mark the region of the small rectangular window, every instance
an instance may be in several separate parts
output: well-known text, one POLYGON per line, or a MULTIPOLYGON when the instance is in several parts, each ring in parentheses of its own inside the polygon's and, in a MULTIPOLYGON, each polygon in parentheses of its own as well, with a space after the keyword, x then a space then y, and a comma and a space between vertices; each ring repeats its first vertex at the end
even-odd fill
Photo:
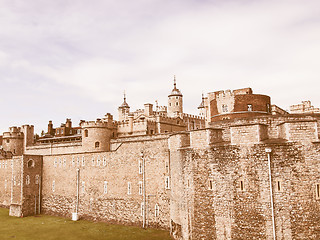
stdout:
POLYGON ((159 205, 157 204, 155 204, 155 217, 158 217, 159 215, 159 205))
POLYGON ((170 180, 169 176, 166 176, 165 179, 165 189, 170 189, 170 180))
POLYGON ((52 192, 55 192, 55 180, 53 180, 52 185, 52 192))
POLYGON ((108 190, 108 182, 106 181, 104 181, 104 193, 107 194, 108 190))
POLYGON ((107 164, 106 158, 107 157, 103 156, 103 166, 106 166, 107 164))
POLYGON ((92 166, 95 166, 95 160, 93 156, 92 159, 92 166))
POLYGON ((143 170, 142 162, 143 161, 139 160, 139 174, 142 174, 143 170))
POLYGON ((128 182, 128 189, 127 194, 130 195, 131 195, 131 182, 128 182))
POLYGON ((142 201, 141 206, 141 216, 144 216, 144 203, 142 201))
POLYGON ((84 168, 85 164, 85 158, 86 157, 82 156, 82 165, 84 168))
POLYGON ((166 160, 165 165, 166 173, 169 174, 169 164, 166 160))
POLYGON ((39 175, 36 175, 35 178, 35 184, 39 184, 39 175))
POLYGON ((142 195, 143 190, 142 185, 142 181, 139 181, 139 195, 142 195))
POLYGON ((100 161, 100 156, 98 156, 97 161, 97 166, 101 166, 100 165, 101 159, 100 161))

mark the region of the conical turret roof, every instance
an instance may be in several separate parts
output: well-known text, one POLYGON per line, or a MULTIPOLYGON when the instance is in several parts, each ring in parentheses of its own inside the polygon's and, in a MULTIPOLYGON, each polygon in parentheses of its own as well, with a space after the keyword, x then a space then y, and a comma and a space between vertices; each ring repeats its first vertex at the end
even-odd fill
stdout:
POLYGON ((170 96, 169 94, 169 98, 171 96, 181 96, 182 98, 182 93, 180 91, 176 86, 176 79, 174 75, 174 86, 173 91, 172 89, 170 96))
POLYGON ((199 106, 198 105, 198 109, 206 107, 204 105, 204 97, 202 93, 202 100, 199 106))
POLYGON ((120 107, 118 108, 130 108, 130 107, 126 101, 126 96, 124 92, 124 100, 120 107))

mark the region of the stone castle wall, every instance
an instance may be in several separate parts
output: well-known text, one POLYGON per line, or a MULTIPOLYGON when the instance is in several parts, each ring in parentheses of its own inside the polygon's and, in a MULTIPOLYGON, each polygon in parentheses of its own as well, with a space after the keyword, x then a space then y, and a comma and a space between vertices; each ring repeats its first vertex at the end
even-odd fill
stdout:
POLYGON ((178 145, 178 136, 174 136, 175 140, 170 138, 170 141, 176 142, 170 152, 172 179, 172 197, 170 201, 172 225, 172 234, 177 239, 273 239, 268 171, 268 159, 264 148, 268 147, 272 148, 271 158, 272 180, 276 230, 277 239, 319 239, 320 198, 317 194, 316 185, 319 184, 320 164, 318 160, 320 156, 320 147, 318 143, 311 143, 304 145, 296 143, 258 144, 249 146, 239 145, 205 145, 201 142, 197 149, 178 145))
POLYGON ((12 163, 12 159, 2 159, 4 160, 0 160, 0 206, 3 207, 9 208, 11 200, 11 195, 12 173, 12 169, 11 165, 12 163))
POLYGON ((141 205, 143 201, 143 196, 139 187, 142 181, 142 175, 139 171, 139 164, 142 164, 141 155, 141 151, 143 151, 145 161, 147 205, 147 221, 149 225, 167 229, 169 228, 169 200, 168 189, 165 189, 165 180, 169 170, 169 157, 167 139, 167 135, 161 138, 155 139, 150 138, 144 141, 127 138, 126 141, 119 145, 116 151, 108 152, 73 154, 43 156, 43 178, 42 201, 42 211, 48 214, 61 215, 69 217, 75 212, 77 185, 77 169, 79 169, 80 175, 79 187, 80 193, 79 212, 80 218, 99 220, 111 222, 140 225, 142 221, 141 209, 141 205), (159 210, 158 215, 154 213, 157 205, 159 210), (127 189, 130 184, 130 190, 127 189))

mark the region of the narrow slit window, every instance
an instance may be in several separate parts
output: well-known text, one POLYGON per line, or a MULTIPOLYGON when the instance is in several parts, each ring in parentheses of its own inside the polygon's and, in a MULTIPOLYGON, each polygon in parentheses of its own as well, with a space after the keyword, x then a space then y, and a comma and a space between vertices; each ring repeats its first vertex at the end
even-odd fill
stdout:
POLYGON ((281 190, 281 186, 282 188, 281 183, 280 181, 279 181, 277 181, 277 189, 279 193, 281 190))
POLYGON ((316 199, 320 199, 320 184, 316 184, 316 190, 315 188, 316 192, 316 199))
POLYGON ((239 184, 241 184, 239 186, 241 191, 244 191, 244 181, 242 180, 241 179, 239 184))
POLYGON ((209 180, 209 190, 213 190, 213 180, 209 180))

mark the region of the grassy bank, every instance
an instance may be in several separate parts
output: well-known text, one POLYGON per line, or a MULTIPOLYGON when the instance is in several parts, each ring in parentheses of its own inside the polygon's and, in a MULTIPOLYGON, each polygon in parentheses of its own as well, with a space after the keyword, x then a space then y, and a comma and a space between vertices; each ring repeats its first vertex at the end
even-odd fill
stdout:
POLYGON ((51 240, 55 239, 64 240, 80 240, 84 239, 97 240, 142 240, 167 240, 171 239, 168 232, 159 230, 151 229, 144 230, 140 228, 116 225, 109 225, 105 223, 100 223, 81 220, 76 222, 63 218, 43 215, 20 218, 12 217, 8 216, 8 209, 0 208, 0 240, 7 239, 32 240, 42 239, 51 240))

